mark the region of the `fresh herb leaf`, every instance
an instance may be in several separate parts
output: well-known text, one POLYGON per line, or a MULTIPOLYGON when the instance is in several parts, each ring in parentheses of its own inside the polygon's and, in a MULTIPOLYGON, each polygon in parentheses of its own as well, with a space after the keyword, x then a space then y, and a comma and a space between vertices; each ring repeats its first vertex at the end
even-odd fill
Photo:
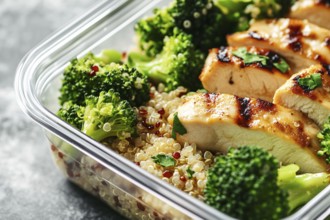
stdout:
POLYGON ((176 160, 171 156, 163 154, 158 154, 158 155, 151 157, 155 163, 160 165, 164 167, 170 167, 175 165, 176 164, 176 160))
POLYGON ((186 128, 183 126, 178 117, 178 113, 175 113, 174 116, 173 121, 172 138, 176 139, 176 133, 180 134, 181 135, 186 134, 187 132, 186 128))
POLYGON ((315 73, 317 74, 313 74, 304 78, 300 78, 298 79, 298 83, 302 88, 310 90, 313 90, 318 87, 322 86, 322 82, 321 75, 320 73, 315 73))
POLYGON ((320 156, 324 156, 327 163, 330 163, 330 116, 327 121, 324 123, 323 128, 317 135, 318 138, 320 142, 321 148, 317 153, 320 156))
POLYGON ((242 59, 244 63, 244 64, 248 64, 260 62, 263 66, 267 65, 267 62, 269 58, 266 56, 255 54, 247 52, 247 49, 243 47, 242 48, 238 48, 238 49, 232 52, 233 55, 242 59))
POLYGON ((286 61, 282 58, 279 59, 279 62, 275 62, 271 61, 269 57, 267 56, 255 54, 247 52, 247 49, 243 47, 242 47, 232 52, 233 55, 242 59, 244 63, 244 64, 248 64, 260 62, 263 66, 267 66, 265 65, 270 64, 276 68, 282 73, 286 73, 289 69, 290 67, 286 61))
POLYGON ((194 173, 196 173, 192 170, 191 169, 189 166, 187 170, 186 169, 187 175, 187 176, 190 180, 193 176, 194 173))
POLYGON ((282 58, 281 57, 279 62, 275 62, 274 61, 273 66, 276 68, 282 73, 286 73, 290 68, 290 67, 286 61, 282 58))

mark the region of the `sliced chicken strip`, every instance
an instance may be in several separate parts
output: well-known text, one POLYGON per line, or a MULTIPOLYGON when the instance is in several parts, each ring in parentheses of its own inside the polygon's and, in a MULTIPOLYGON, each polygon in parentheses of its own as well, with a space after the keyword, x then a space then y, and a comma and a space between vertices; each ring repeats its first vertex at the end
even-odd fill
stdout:
POLYGON ((306 19, 310 22, 322 27, 329 29, 330 29, 330 4, 328 3, 324 0, 297 0, 291 8, 291 11, 289 15, 290 18, 299 19, 306 19))
MULTIPOLYGON (((322 157, 317 156, 317 152, 320 148, 316 135, 319 131, 318 126, 300 112, 282 107, 259 99, 247 98, 240 98, 236 96, 224 94, 208 94, 196 93, 186 97, 177 112, 177 116, 182 125, 186 128, 187 133, 181 135, 177 134, 177 140, 180 142, 196 143, 200 149, 215 151, 226 153, 229 147, 250 146, 258 146, 270 152, 284 164, 289 164, 294 163, 300 166, 302 172, 321 172, 329 170, 329 166, 322 157)), ((173 124, 173 116, 171 116, 168 121, 173 124)))
POLYGON ((274 103, 290 108, 298 110, 308 115, 308 117, 312 119, 321 127, 327 120, 330 115, 330 77, 328 72, 323 66, 319 65, 315 65, 303 70, 298 73, 294 75, 282 86, 276 91, 274 98, 274 103), (313 75, 319 75, 320 82, 315 82, 316 87, 313 90, 307 87, 300 83, 299 84, 299 79, 310 78, 310 80, 314 80, 310 77, 313 75))
POLYGON ((227 36, 227 39, 230 46, 254 46, 271 50, 281 55, 288 61, 293 72, 297 72, 312 65, 321 63, 326 64, 330 64, 330 30, 322 28, 310 23, 306 20, 282 19, 276 20, 263 20, 253 23, 249 29, 244 32, 240 32, 227 36))
POLYGON ((260 49, 253 47, 222 47, 219 49, 211 49, 207 58, 202 72, 200 78, 204 88, 210 92, 217 93, 225 93, 240 96, 244 96, 265 99, 263 100, 272 101, 274 93, 279 87, 285 83, 292 73, 288 65, 283 69, 280 68, 282 72, 279 69, 275 68, 273 63, 277 64, 285 62, 282 58, 273 52, 265 49, 260 49), (245 63, 248 61, 234 55, 241 50, 245 50, 248 55, 249 60, 253 59, 267 61, 267 63, 260 62, 245 63))

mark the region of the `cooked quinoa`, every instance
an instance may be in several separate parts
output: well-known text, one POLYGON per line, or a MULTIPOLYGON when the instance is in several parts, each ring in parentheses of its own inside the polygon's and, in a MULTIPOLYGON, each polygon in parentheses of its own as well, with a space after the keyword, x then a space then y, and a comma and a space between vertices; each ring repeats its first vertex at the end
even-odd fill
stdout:
POLYGON ((206 172, 213 161, 213 154, 208 151, 202 151, 197 149, 195 144, 191 143, 180 144, 171 137, 172 131, 172 126, 167 122, 167 118, 173 113, 175 113, 181 102, 181 97, 187 93, 186 89, 181 87, 169 93, 162 92, 162 86, 156 90, 153 86, 151 89, 151 95, 152 99, 145 105, 137 109, 138 117, 138 137, 133 139, 131 142, 127 140, 116 141, 111 143, 110 147, 117 152, 135 163, 145 170, 149 172, 193 196, 203 200, 203 192, 206 182, 206 172), (169 167, 164 167, 155 163, 152 157, 160 154, 165 154, 173 157, 176 161, 175 166, 169 167))
MULTIPOLYGON (((158 88, 152 87, 150 91, 151 99, 147 104, 136 109, 138 117, 137 132, 137 136, 122 140, 117 139, 108 140, 101 142, 150 173, 171 184, 190 195, 203 200, 203 193, 206 183, 207 171, 214 161, 214 156, 211 152, 198 150, 194 143, 180 143, 172 138, 172 127, 167 120, 170 115, 175 113, 181 102, 183 96, 187 95, 187 90, 181 87, 169 93, 163 92, 163 86, 160 84, 158 88), (167 155, 175 160, 175 166, 164 167, 156 163, 152 157, 159 155, 163 154, 167 155)), ((90 157, 82 155, 77 162, 70 159, 54 146, 51 147, 57 164, 67 175, 71 180, 86 190, 99 197, 111 206, 127 217, 137 219, 179 219, 186 218, 186 216, 174 209, 157 198, 148 193, 137 190, 136 186, 130 183, 104 167, 90 157)))

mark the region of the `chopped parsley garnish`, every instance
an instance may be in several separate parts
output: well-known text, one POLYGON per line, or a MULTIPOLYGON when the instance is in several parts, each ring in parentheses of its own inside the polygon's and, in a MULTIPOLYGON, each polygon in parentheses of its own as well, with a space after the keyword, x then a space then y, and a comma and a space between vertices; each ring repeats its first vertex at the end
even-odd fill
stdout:
POLYGON ((325 156, 326 158, 326 162, 329 163, 330 163, 330 116, 327 121, 324 123, 323 128, 317 135, 318 138, 320 142, 321 148, 317 153, 320 156, 325 156))
POLYGON ((278 69, 281 73, 286 73, 290 68, 287 62, 282 58, 280 58, 279 62, 273 62, 273 66, 278 69))
POLYGON ((298 79, 298 83, 303 89, 312 90, 316 89, 317 87, 321 87, 322 85, 322 80, 321 75, 320 73, 316 73, 314 74, 313 74, 304 78, 300 78, 298 79))
POLYGON ((186 169, 187 175, 187 176, 190 180, 193 176, 194 173, 196 173, 192 170, 191 169, 189 166, 187 170, 186 169))
POLYGON ((183 126, 178 117, 178 113, 175 113, 174 116, 173 121, 172 138, 176 139, 176 133, 180 134, 181 135, 186 134, 187 132, 186 128, 183 126))
POLYGON ((160 165, 164 167, 170 167, 175 165, 176 164, 176 160, 171 156, 163 154, 158 154, 158 155, 151 157, 155 163, 160 165))
POLYGON ((242 59, 244 63, 245 64, 260 63, 264 66, 271 65, 277 69, 282 73, 286 73, 290 68, 288 64, 283 58, 279 58, 279 55, 277 61, 275 62, 268 57, 269 56, 260 55, 252 53, 247 52, 247 49, 243 47, 242 47, 232 52, 233 55, 242 59))
POLYGON ((243 47, 244 48, 239 48, 231 53, 237 57, 241 58, 243 60, 244 64, 248 64, 260 62, 262 65, 266 65, 269 58, 266 56, 255 54, 247 52, 247 49, 243 47))

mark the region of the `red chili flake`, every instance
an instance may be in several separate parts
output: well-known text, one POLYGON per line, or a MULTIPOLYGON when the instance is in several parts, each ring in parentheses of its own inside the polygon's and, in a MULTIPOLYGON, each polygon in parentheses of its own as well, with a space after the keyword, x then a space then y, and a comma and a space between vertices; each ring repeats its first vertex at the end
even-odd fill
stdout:
POLYGON ((160 136, 161 135, 160 131, 157 130, 155 133, 155 135, 160 136))
POLYGON ((115 205, 118 207, 122 207, 122 206, 119 200, 118 196, 114 196, 113 198, 115 202, 115 205))
POLYGON ((104 168, 104 166, 98 163, 96 164, 91 166, 92 170, 94 170, 94 171, 98 169, 103 170, 104 168))
POLYGON ((99 67, 95 65, 91 67, 92 71, 97 72, 99 71, 99 67))
POLYGON ((92 77, 96 75, 96 71, 97 73, 99 71, 99 67, 95 65, 94 64, 91 68, 91 72, 88 74, 92 77))
POLYGON ((51 149, 52 151, 56 151, 58 149, 54 146, 56 145, 51 145, 51 149))
POLYGON ((180 176, 180 180, 183 182, 186 182, 186 180, 185 176, 180 176))
POLYGON ((166 170, 165 170, 162 175, 164 175, 162 176, 168 178, 172 177, 173 173, 172 171, 166 170))
POLYGON ((135 162, 136 165, 140 166, 140 162, 135 162))
POLYGON ((147 125, 147 129, 149 130, 153 130, 154 129, 154 125, 147 125))
POLYGON ((182 156, 181 155, 180 152, 175 152, 172 154, 173 158, 178 159, 182 156))
POLYGON ((122 51, 122 59, 124 60, 126 58, 127 54, 128 53, 124 51, 123 53, 122 51))
POLYGON ((147 125, 146 120, 146 118, 142 118, 142 121, 141 122, 144 127, 148 126, 147 125))
POLYGON ((150 93, 149 95, 151 99, 154 98, 154 93, 150 93))
POLYGON ((92 190, 97 193, 99 192, 99 187, 97 186, 95 187, 93 187, 92 190))
POLYGON ((104 180, 102 180, 101 183, 102 185, 107 186, 109 184, 104 180))
POLYGON ((63 159, 64 156, 62 152, 58 152, 58 154, 59 158, 63 159))
POLYGON ((139 114, 145 116, 143 115, 147 115, 147 113, 148 113, 146 109, 139 109, 139 114))
POLYGON ((165 114, 165 110, 162 108, 163 109, 158 110, 158 112, 160 115, 164 115, 165 114))
POLYGON ((137 206, 141 211, 145 211, 146 208, 145 207, 141 202, 137 201, 137 206))
POLYGON ((91 71, 89 74, 89 76, 93 77, 97 74, 93 71, 91 71))
POLYGON ((74 174, 71 168, 68 167, 67 169, 67 173, 69 177, 73 178, 74 176, 74 174))
POLYGON ((161 122, 156 122, 155 127, 158 128, 161 126, 161 122))
POLYGON ((154 125, 150 124, 147 123, 145 118, 141 120, 143 121, 141 122, 143 126, 147 128, 149 130, 153 130, 154 129, 154 125))
POLYGON ((157 212, 155 211, 153 211, 154 220, 164 220, 167 218, 161 218, 157 212))
POLYGON ((156 217, 158 217, 159 216, 157 212, 155 211, 153 211, 153 215, 156 217))

